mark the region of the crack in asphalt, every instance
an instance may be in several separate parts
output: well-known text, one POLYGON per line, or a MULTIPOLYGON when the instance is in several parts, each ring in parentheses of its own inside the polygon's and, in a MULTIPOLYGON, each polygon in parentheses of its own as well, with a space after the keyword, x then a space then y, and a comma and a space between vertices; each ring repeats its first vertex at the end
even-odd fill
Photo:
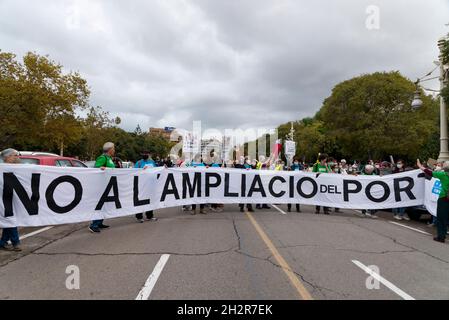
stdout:
POLYGON ((281 249, 287 248, 306 247, 323 248, 332 249, 338 251, 343 251, 360 253, 365 254, 378 254, 399 253, 405 253, 414 252, 417 250, 395 250, 373 251, 367 251, 354 249, 340 248, 328 245, 310 244, 300 244, 296 245, 290 245, 277 247, 281 249))
POLYGON ((109 253, 105 253, 101 252, 97 253, 70 252, 37 252, 31 253, 34 255, 57 256, 58 255, 69 255, 86 256, 90 257, 101 256, 137 256, 156 255, 160 255, 167 254, 175 256, 205 256, 217 254, 227 253, 233 251, 233 248, 220 251, 215 251, 203 253, 193 253, 171 252, 167 251, 155 252, 131 252, 109 253))
POLYGON ((79 227, 72 230, 60 237, 50 240, 46 242, 40 246, 28 252, 21 254, 14 258, 5 262, 5 263, 0 264, 0 268, 4 267, 27 256, 29 255, 36 254, 35 252, 55 242, 65 238, 69 236, 78 231, 82 230, 86 226, 84 224, 83 226, 79 226, 79 227))
MULTIPOLYGON (((283 269, 283 267, 271 260, 272 254, 271 254, 264 258, 253 256, 246 252, 242 251, 241 246, 241 239, 234 219, 232 219, 233 226, 238 242, 238 249, 234 250, 237 253, 253 259, 256 259, 260 261, 268 262, 272 265, 279 269, 283 269)), ((289 268, 287 269, 292 272, 299 277, 302 281, 306 283, 313 288, 313 292, 319 291, 324 297, 328 296, 323 292, 324 290, 340 295, 344 297, 349 297, 349 294, 342 292, 338 292, 334 290, 312 283, 312 281, 306 279, 303 275, 296 271, 289 268)), ((266 226, 262 221, 262 224, 266 227, 266 226)), ((277 240, 282 243, 278 238, 277 240)), ((274 246, 277 248, 279 247, 274 246)))
POLYGON ((349 219, 348 221, 352 224, 377 235, 380 236, 384 237, 393 241, 393 243, 400 245, 407 248, 411 249, 410 253, 411 252, 418 252, 444 263, 449 264, 449 261, 443 259, 421 250, 410 245, 408 245, 399 241, 395 238, 391 236, 378 232, 364 226, 360 225, 349 219))

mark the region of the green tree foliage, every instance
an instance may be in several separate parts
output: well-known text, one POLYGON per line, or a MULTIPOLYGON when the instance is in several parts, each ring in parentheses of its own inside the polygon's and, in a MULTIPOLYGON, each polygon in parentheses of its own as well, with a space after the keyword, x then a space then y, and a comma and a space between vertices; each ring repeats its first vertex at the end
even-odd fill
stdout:
POLYGON ((339 84, 334 88, 330 97, 325 100, 322 108, 317 115, 317 120, 323 121, 329 137, 335 137, 338 144, 343 154, 351 155, 355 158, 365 159, 369 158, 378 159, 394 155, 413 158, 419 154, 421 148, 435 132, 436 109, 435 104, 430 97, 423 95, 424 106, 416 111, 412 109, 411 102, 415 88, 414 84, 396 72, 383 72, 357 77, 339 84))
POLYGON ((47 148, 62 148, 65 143, 75 143, 80 137, 80 127, 77 123, 76 113, 77 109, 86 107, 90 93, 86 82, 77 72, 64 73, 61 66, 48 58, 34 53, 27 53, 20 64, 16 59, 16 55, 9 53, 0 52, 0 117, 1 121, 0 132, 0 147, 6 147, 12 145, 25 146, 41 145, 47 148))
POLYGON ((104 143, 110 140, 116 144, 117 154, 123 160, 135 161, 140 157, 140 153, 145 150, 152 151, 156 156, 166 157, 171 147, 170 143, 161 137, 151 137, 147 134, 143 133, 139 126, 135 133, 129 133, 117 127, 122 121, 119 117, 111 118, 108 112, 103 111, 101 107, 92 107, 88 105, 90 92, 86 81, 76 72, 65 73, 62 66, 45 56, 40 56, 34 53, 27 53, 20 62, 13 53, 0 52, 0 149, 11 147, 22 150, 60 152, 66 155, 77 156, 85 160, 93 160, 98 156, 104 143), (86 113, 84 117, 80 117, 80 113, 86 113))

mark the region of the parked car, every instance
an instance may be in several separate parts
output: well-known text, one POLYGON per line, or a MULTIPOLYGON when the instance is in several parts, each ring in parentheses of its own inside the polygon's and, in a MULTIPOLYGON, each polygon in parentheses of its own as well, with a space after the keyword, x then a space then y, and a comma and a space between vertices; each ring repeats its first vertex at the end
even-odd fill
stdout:
POLYGON ((85 161, 84 164, 89 168, 95 168, 95 165, 96 161, 85 161))
MULTIPOLYGON (((44 165, 48 166, 67 167, 78 167, 87 168, 87 166, 82 162, 76 159, 68 157, 63 157, 55 155, 20 155, 19 158, 21 163, 23 164, 44 165)), ((38 153, 41 154, 43 153, 38 153)))

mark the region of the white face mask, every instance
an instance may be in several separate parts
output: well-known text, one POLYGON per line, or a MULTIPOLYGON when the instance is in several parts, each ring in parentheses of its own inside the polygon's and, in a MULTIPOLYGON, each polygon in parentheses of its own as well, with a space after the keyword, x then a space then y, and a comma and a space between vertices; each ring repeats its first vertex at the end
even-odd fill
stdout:
POLYGON ((296 162, 293 164, 298 165, 299 165, 299 162, 296 162))
POLYGON ((403 165, 398 163, 397 166, 397 168, 401 169, 403 166, 403 165))
POLYGON ((247 159, 246 164, 251 165, 251 161, 249 159, 248 161, 247 159))
POLYGON ((375 168, 378 169, 380 168, 380 165, 376 165, 375 168))

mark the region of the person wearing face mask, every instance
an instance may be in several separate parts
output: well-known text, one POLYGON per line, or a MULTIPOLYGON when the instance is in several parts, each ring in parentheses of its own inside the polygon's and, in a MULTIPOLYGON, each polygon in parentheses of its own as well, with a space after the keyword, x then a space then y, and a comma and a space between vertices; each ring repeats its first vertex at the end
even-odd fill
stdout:
POLYGON ((302 165, 299 160, 297 159, 299 158, 295 158, 293 163, 291 167, 290 168, 291 171, 303 171, 304 169, 303 163, 302 165))
MULTIPOLYGON (((373 165, 367 164, 362 171, 362 175, 376 175, 375 173, 375 169, 373 165)), ((374 214, 376 214, 376 210, 368 209, 369 210, 363 209, 362 212, 366 217, 369 217, 375 219, 378 217, 374 214)))
POLYGON ((341 159, 339 169, 341 174, 347 175, 350 168, 347 164, 347 161, 345 159, 341 159))
MULTIPOLYGON (((23 251, 20 247, 20 242, 19 235, 17 226, 12 228, 4 228, 2 234, 0 241, 0 250, 11 251, 9 250, 18 251, 23 251), (9 247, 8 241, 11 241, 13 247, 9 247)), ((7 149, 0 152, 0 156, 3 160, 5 164, 16 164, 20 163, 19 156, 19 152, 14 149, 7 149)))
MULTIPOLYGON (((410 219, 406 214, 405 210, 407 209, 405 208, 393 208, 392 211, 394 215, 394 219, 399 220, 404 220, 409 221, 410 219)), ((403 160, 398 160, 395 168, 393 171, 394 174, 405 172, 405 164, 403 160)))
POLYGON ((374 168, 374 170, 375 174, 380 176, 381 175, 381 171, 380 170, 381 166, 379 161, 377 161, 374 165, 375 170, 374 168))
MULTIPOLYGON (((295 156, 293 164, 290 166, 289 170, 292 171, 299 172, 304 170, 304 167, 299 161, 295 156)), ((296 206, 296 212, 301 212, 300 208, 300 204, 297 203, 296 206)), ((292 204, 288 204, 287 206, 288 208, 288 212, 291 212, 292 204)))
MULTIPOLYGON (((259 170, 269 170, 271 165, 271 163, 270 159, 267 160, 264 155, 260 155, 259 157, 259 161, 256 162, 256 169, 259 170)), ((267 204, 256 204, 256 209, 271 209, 271 207, 267 204)))
MULTIPOLYGON (((133 168, 147 170, 145 169, 153 168, 157 167, 157 163, 152 159, 151 154, 150 152, 146 151, 145 151, 141 153, 142 159, 136 162, 135 167, 133 168)), ((147 211, 145 213, 147 221, 157 221, 157 218, 154 218, 154 212, 152 211, 147 211)), ((143 223, 144 222, 143 217, 143 213, 140 213, 135 215, 136 218, 139 223, 143 223)))
MULTIPOLYGON (((240 161, 235 166, 236 169, 248 170, 252 170, 256 167, 252 165, 252 161, 248 158, 240 157, 240 161)), ((248 212, 254 212, 254 210, 252 206, 252 204, 246 204, 246 209, 247 207, 248 212)), ((239 204, 240 212, 244 212, 245 210, 245 204, 239 204)))
MULTIPOLYGON (((327 163, 328 158, 328 154, 320 154, 318 160, 318 161, 313 167, 313 172, 318 173, 330 173, 331 171, 327 163)), ((330 208, 326 207, 322 207, 325 215, 329 215, 330 208)), ((320 214, 320 211, 321 207, 316 205, 316 209, 315 214, 320 214)))

